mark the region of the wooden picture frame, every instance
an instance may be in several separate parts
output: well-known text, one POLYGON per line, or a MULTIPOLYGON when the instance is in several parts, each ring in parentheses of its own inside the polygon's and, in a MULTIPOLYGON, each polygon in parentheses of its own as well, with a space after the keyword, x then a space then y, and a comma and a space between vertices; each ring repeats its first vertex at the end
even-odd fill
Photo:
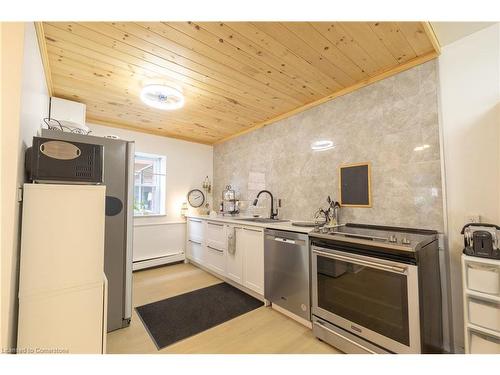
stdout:
POLYGON ((372 207, 371 196, 371 162, 363 162, 361 163, 348 164, 339 166, 339 187, 340 205, 343 207, 353 207, 368 208, 372 207))

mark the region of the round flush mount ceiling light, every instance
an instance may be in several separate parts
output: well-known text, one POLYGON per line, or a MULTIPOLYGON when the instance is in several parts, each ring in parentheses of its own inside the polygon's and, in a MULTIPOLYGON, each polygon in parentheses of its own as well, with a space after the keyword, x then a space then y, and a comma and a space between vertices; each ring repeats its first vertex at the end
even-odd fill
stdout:
POLYGON ((323 151, 331 149, 335 147, 332 141, 328 140, 320 140, 316 141, 311 144, 311 149, 314 151, 323 151))
POLYGON ((142 101, 147 105, 157 109, 166 110, 173 110, 181 108, 184 104, 184 97, 182 93, 178 90, 164 85, 152 84, 143 87, 140 96, 142 101))

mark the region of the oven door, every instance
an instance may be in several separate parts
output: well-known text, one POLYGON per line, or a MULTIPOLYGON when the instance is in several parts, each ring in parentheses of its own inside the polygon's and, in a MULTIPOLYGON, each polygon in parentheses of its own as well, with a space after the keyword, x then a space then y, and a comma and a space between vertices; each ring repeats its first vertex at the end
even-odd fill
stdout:
POLYGON ((312 298, 313 304, 312 313, 349 332, 395 353, 421 353, 420 336, 417 266, 413 265, 313 246, 312 251, 312 298))

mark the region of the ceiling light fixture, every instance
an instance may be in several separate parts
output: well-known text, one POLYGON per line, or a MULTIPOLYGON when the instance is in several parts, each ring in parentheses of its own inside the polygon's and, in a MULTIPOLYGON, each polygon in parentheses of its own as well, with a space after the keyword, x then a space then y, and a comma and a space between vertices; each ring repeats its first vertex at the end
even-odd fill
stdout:
POLYGON ((183 107, 184 103, 184 96, 179 90, 163 85, 153 84, 142 87, 144 88, 141 91, 140 97, 143 102, 147 105, 157 109, 166 110, 174 110, 183 107))
POLYGON ((314 151, 323 151, 331 149, 335 147, 332 141, 328 140, 320 140, 316 141, 311 144, 311 149, 314 151))

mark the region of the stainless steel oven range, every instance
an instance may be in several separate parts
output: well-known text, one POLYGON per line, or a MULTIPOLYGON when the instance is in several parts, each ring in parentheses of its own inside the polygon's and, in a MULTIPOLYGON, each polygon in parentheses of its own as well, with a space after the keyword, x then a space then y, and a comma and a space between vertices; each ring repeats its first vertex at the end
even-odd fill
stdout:
POLYGON ((315 336, 347 353, 434 353, 442 351, 441 287, 439 270, 438 237, 436 231, 356 224, 347 224, 333 229, 319 229, 310 233, 313 330, 315 336))

